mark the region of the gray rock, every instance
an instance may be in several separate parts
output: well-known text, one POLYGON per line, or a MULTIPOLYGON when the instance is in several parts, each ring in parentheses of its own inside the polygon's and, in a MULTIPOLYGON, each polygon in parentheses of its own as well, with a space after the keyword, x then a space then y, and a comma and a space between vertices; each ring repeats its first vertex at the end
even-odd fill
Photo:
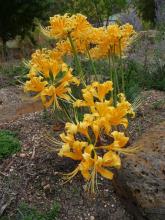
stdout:
POLYGON ((125 156, 122 160, 122 169, 116 172, 114 183, 116 190, 121 196, 127 207, 132 213, 136 219, 161 220, 165 220, 165 121, 152 128, 139 139, 135 144, 137 146, 141 146, 142 150, 136 154, 131 156, 125 156))

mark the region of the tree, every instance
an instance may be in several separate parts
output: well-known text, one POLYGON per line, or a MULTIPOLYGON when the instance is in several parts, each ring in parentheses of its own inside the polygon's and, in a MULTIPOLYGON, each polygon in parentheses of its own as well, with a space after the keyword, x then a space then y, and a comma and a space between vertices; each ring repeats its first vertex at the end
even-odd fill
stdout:
POLYGON ((124 9, 127 4, 127 0, 67 0, 67 4, 65 0, 57 0, 55 1, 54 2, 54 9, 55 13, 60 13, 62 14, 67 12, 70 13, 81 13, 87 16, 89 20, 93 23, 96 23, 101 26, 102 24, 103 26, 103 22, 106 21, 108 22, 109 16, 114 14, 115 13, 119 12, 123 9, 124 9))
POLYGON ((17 35, 20 35, 22 38, 27 34, 34 29, 35 26, 34 19, 35 18, 43 19, 47 17, 47 13, 50 6, 52 2, 52 0, 5 0, 0 0, 0 36, 2 40, 4 49, 5 52, 5 44, 7 40, 12 39, 17 35))
POLYGON ((134 0, 133 2, 135 6, 138 10, 144 21, 150 22, 154 24, 156 19, 156 9, 155 0, 134 0))

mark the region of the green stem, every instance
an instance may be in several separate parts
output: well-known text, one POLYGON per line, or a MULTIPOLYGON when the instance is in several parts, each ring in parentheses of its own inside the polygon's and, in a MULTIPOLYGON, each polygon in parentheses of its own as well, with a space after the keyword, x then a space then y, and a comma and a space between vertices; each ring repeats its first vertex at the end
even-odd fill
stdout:
POLYGON ((122 55, 121 42, 121 38, 119 41, 119 46, 120 60, 120 65, 122 80, 122 92, 125 93, 125 86, 124 73, 123 68, 122 55))
POLYGON ((92 68, 94 74, 96 78, 97 81, 97 72, 94 64, 93 59, 92 59, 88 49, 87 47, 87 54, 92 68))
POLYGON ((64 113, 67 119, 72 123, 73 121, 70 114, 69 109, 71 108, 67 108, 63 102, 62 100, 60 103, 61 107, 62 105, 62 110, 64 113))
MULTIPOLYGON (((113 83, 113 89, 114 87, 113 74, 113 72, 111 62, 110 52, 109 51, 108 57, 109 69, 110 75, 110 79, 113 83)), ((113 105, 114 103, 114 90, 112 90, 111 93, 113 101, 113 105)))
POLYGON ((71 35, 68 35, 68 38, 70 42, 73 52, 76 65, 78 73, 79 73, 81 79, 84 86, 86 85, 84 79, 84 75, 82 69, 81 64, 78 57, 77 50, 76 49, 73 41, 71 35))
MULTIPOLYGON (((117 100, 117 93, 116 84, 114 87, 114 105, 116 108, 117 100)), ((115 78, 115 73, 114 76, 114 81, 116 81, 115 78)), ((114 84, 115 84, 115 83, 114 82, 114 84)))
POLYGON ((114 55, 112 55, 112 59, 110 60, 112 60, 113 72, 113 83, 114 87, 113 85, 114 89, 114 105, 116 108, 117 100, 117 84, 116 75, 115 66, 114 55))
POLYGON ((118 72, 116 68, 116 67, 115 63, 116 65, 115 58, 116 57, 113 57, 114 67, 114 77, 116 89, 117 94, 120 93, 119 83, 118 76, 118 72))

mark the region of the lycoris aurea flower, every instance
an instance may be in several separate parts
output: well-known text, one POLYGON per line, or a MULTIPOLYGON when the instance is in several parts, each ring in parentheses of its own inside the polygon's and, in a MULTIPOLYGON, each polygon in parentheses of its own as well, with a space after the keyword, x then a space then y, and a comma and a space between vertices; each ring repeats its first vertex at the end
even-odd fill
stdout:
POLYGON ((121 164, 120 153, 126 153, 128 154, 134 152, 137 148, 125 148, 125 147, 129 140, 129 138, 125 136, 124 132, 119 132, 117 128, 122 125, 127 128, 128 122, 127 115, 130 114, 134 115, 131 105, 125 98, 123 94, 119 94, 119 100, 116 107, 113 106, 110 94, 113 89, 112 82, 108 81, 101 84, 97 82, 93 82, 90 86, 89 84, 85 89, 82 89, 82 93, 84 100, 79 100, 75 101, 74 106, 77 107, 85 107, 88 109, 88 113, 84 114, 84 117, 82 121, 75 123, 66 123, 65 132, 60 135, 63 143, 62 147, 59 152, 59 156, 63 157, 67 157, 80 162, 75 170, 67 175, 67 181, 71 180, 78 172, 82 172, 81 173, 87 182, 88 187, 94 192, 97 181, 97 173, 110 180, 114 177, 111 168, 120 168, 121 164))
POLYGON ((78 14, 70 16, 69 14, 66 14, 62 16, 60 15, 55 15, 55 16, 50 18, 50 27, 49 25, 46 29, 42 30, 46 32, 45 33, 51 37, 56 39, 61 40, 67 39, 67 38, 70 34, 74 39, 78 39, 83 38, 86 32, 92 25, 88 22, 86 17, 84 15, 80 14, 78 14))
POLYGON ((131 42, 136 33, 134 30, 132 25, 128 24, 127 24, 120 26, 117 24, 112 24, 105 28, 100 32, 102 32, 102 36, 97 42, 95 47, 91 48, 89 52, 90 52, 92 58, 99 59, 105 58, 109 56, 115 56, 113 55, 119 56, 123 55, 123 54, 131 42))
POLYGON ((79 80, 75 77, 72 74, 72 69, 65 64, 60 58, 56 59, 55 60, 56 55, 54 51, 51 52, 46 50, 41 50, 43 51, 38 50, 32 55, 32 59, 30 63, 30 71, 28 75, 29 80, 25 82, 24 90, 27 92, 34 92, 35 96, 35 98, 41 98, 42 101, 44 106, 47 107, 51 106, 52 104, 57 107, 61 107, 59 105, 58 99, 70 100, 70 98, 69 94, 71 91, 70 85, 73 84, 79 85, 79 80))
POLYGON ((128 24, 120 26, 116 24, 112 24, 107 27, 102 27, 96 28, 92 26, 84 15, 80 14, 73 15, 65 14, 64 16, 56 15, 50 18, 50 25, 41 31, 56 41, 56 47, 51 50, 44 49, 35 51, 29 64, 30 68, 28 76, 28 80, 25 84, 24 91, 33 92, 36 98, 41 98, 45 107, 54 106, 60 107, 58 99, 68 101, 73 104, 75 115, 75 122, 66 123, 65 128, 65 132, 60 135, 62 142, 55 140, 54 143, 62 146, 58 154, 62 157, 67 157, 74 160, 79 161, 79 163, 75 170, 66 175, 68 181, 72 179, 79 171, 87 182, 87 186, 94 192, 97 184, 97 173, 110 180, 114 177, 113 176, 112 168, 120 169, 121 165, 120 153, 124 153, 129 154, 135 152, 136 148, 126 148, 129 138, 125 136, 124 130, 128 127, 128 115, 134 116, 134 112, 131 105, 126 99, 125 94, 118 91, 124 92, 124 76, 122 76, 122 90, 117 88, 117 78, 111 69, 115 66, 113 63, 117 55, 121 58, 131 42, 135 32, 132 25, 128 24), (95 69, 93 59, 108 59, 110 71, 110 80, 102 83, 97 82, 87 85, 84 81, 84 74, 79 57, 79 55, 87 58, 90 62, 93 72, 97 79, 97 70, 95 69), (79 85, 79 80, 73 76, 73 71, 63 60, 67 56, 73 56, 75 62, 75 66, 78 74, 84 87, 82 90, 82 99, 75 100, 71 90, 71 84, 79 85), (79 122, 76 112, 80 107, 85 109, 85 113, 82 120, 79 122))

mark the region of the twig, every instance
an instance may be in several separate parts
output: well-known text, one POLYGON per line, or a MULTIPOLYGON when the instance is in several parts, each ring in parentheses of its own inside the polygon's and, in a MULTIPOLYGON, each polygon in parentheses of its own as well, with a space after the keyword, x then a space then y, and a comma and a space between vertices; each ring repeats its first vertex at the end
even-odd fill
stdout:
POLYGON ((32 154, 31 159, 34 159, 35 155, 35 149, 36 149, 34 145, 32 154))
POLYGON ((6 174, 0 171, 0 174, 6 177, 8 177, 8 174, 6 174))
POLYGON ((13 163, 13 159, 6 167, 4 170, 4 172, 5 170, 6 172, 13 163))

